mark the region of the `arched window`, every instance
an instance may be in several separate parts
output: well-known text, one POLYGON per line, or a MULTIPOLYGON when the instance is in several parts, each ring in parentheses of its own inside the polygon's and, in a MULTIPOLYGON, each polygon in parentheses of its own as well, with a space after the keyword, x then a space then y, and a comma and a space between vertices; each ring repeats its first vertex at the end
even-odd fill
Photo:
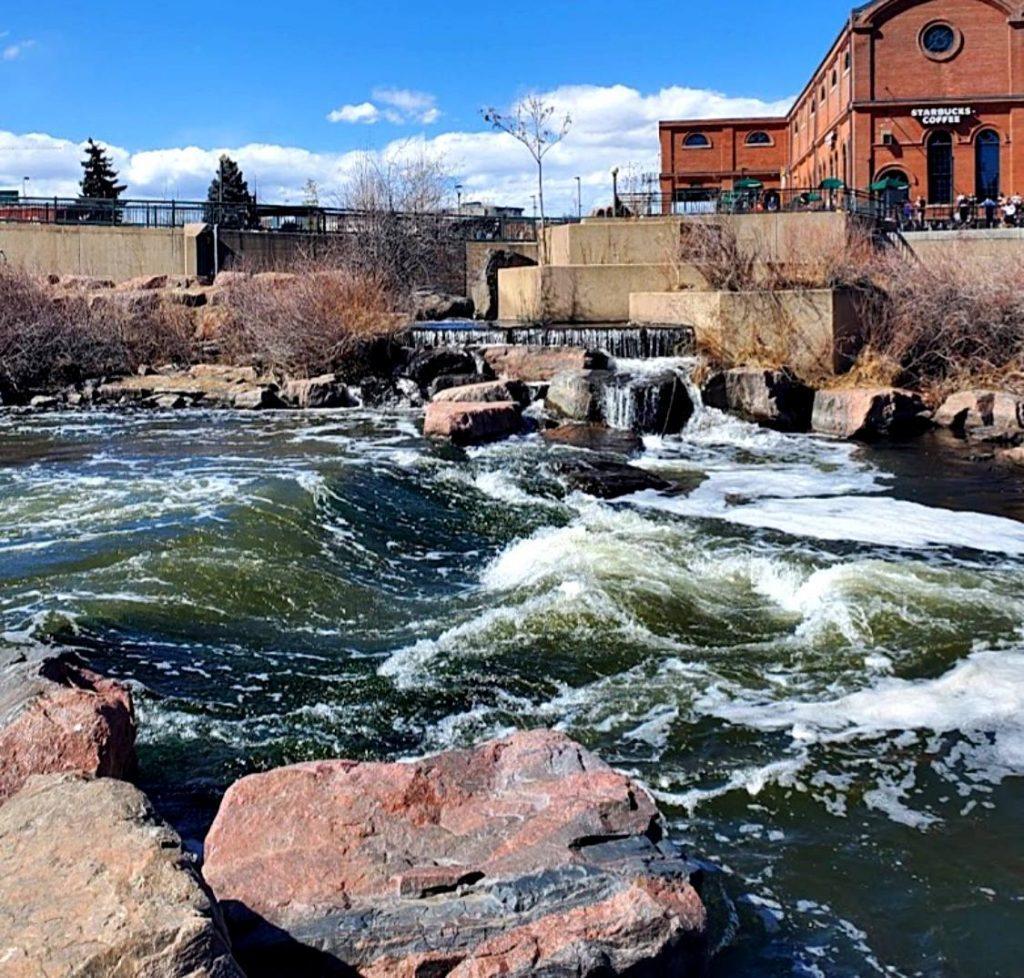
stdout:
POLYGON ((770 136, 766 131, 755 131, 748 134, 746 141, 747 145, 754 146, 769 146, 773 144, 770 136))
POLYGON ((999 196, 1001 180, 1000 165, 1001 143, 1000 137, 994 130, 986 129, 979 133, 976 139, 976 195, 980 202, 989 197, 994 199, 999 196))
POLYGON ((951 133, 944 131, 937 131, 929 138, 927 147, 929 202, 935 204, 951 204, 953 199, 953 141, 951 133))
POLYGON ((831 75, 831 84, 834 89, 838 83, 838 76, 837 72, 834 68, 831 75))
POLYGON ((705 148, 710 147, 710 139, 703 133, 695 132, 687 135, 684 140, 684 146, 688 148, 705 148))

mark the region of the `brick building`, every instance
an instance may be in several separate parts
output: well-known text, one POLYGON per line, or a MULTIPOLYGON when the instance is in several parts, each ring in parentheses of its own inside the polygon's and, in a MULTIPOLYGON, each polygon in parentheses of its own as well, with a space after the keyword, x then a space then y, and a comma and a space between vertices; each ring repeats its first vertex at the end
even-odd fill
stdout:
POLYGON ((915 200, 923 197, 932 205, 950 205, 960 193, 979 197, 1024 191, 1024 3, 1014 6, 1001 0, 875 0, 855 10, 785 118, 667 121, 660 124, 662 163, 661 188, 665 201, 698 200, 705 191, 732 190, 745 181, 761 183, 768 190, 814 190, 830 178, 860 191, 885 182, 915 200))

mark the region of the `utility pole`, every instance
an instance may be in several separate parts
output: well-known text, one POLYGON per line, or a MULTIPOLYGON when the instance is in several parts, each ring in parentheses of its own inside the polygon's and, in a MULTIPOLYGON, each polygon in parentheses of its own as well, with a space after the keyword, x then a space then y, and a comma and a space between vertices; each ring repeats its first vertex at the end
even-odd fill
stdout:
POLYGON ((576 176, 575 179, 577 187, 577 215, 580 220, 582 219, 582 203, 581 180, 581 176, 576 176))

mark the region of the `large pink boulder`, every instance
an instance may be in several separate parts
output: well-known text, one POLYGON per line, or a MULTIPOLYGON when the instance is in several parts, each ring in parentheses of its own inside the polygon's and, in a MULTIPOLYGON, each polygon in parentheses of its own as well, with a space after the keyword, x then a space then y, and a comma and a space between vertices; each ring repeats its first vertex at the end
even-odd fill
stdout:
POLYGON ((513 402, 469 402, 433 401, 427 405, 424 426, 424 437, 448 439, 461 446, 494 440, 514 434, 519 430, 521 421, 520 406, 513 402))
POLYGON ((640 969, 657 966, 680 978, 698 973, 705 925, 705 910, 689 879, 694 867, 663 839, 658 810, 645 790, 561 734, 538 730, 405 765, 340 761, 301 764, 242 779, 228 790, 206 842, 205 877, 228 914, 237 953, 250 978, 288 973, 301 962, 311 977, 341 967, 362 978, 543 976, 580 978, 647 973, 640 969))
POLYGON ((65 658, 34 652, 9 654, 0 658, 0 804, 20 789, 28 777, 35 774, 72 773, 124 779, 133 773, 136 761, 134 745, 136 729, 131 695, 126 687, 102 677, 65 658))
POLYGON ((812 429, 816 432, 849 439, 869 439, 881 436, 899 436, 915 434, 925 430, 931 422, 921 396, 908 391, 892 388, 867 389, 863 388, 821 390, 815 393, 813 406, 812 429))

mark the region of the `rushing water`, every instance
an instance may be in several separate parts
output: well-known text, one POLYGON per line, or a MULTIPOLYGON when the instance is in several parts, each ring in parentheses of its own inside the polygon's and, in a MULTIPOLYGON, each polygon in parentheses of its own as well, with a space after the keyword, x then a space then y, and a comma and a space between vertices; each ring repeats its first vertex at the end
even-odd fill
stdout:
POLYGON ((646 494, 613 504, 567 493, 554 464, 571 451, 529 436, 464 453, 424 443, 413 415, 332 414, 0 414, 0 631, 8 644, 45 640, 77 646, 96 667, 133 682, 140 706, 142 780, 168 815, 196 845, 224 787, 245 772, 314 757, 398 758, 472 742, 516 726, 558 725, 652 787, 679 837, 722 868, 741 915, 738 937, 716 964, 715 976, 1017 976, 1024 951, 1024 523, 1021 481, 925 442, 874 450, 763 431, 704 411, 679 439, 652 440, 638 464, 698 487, 687 495, 646 494))

